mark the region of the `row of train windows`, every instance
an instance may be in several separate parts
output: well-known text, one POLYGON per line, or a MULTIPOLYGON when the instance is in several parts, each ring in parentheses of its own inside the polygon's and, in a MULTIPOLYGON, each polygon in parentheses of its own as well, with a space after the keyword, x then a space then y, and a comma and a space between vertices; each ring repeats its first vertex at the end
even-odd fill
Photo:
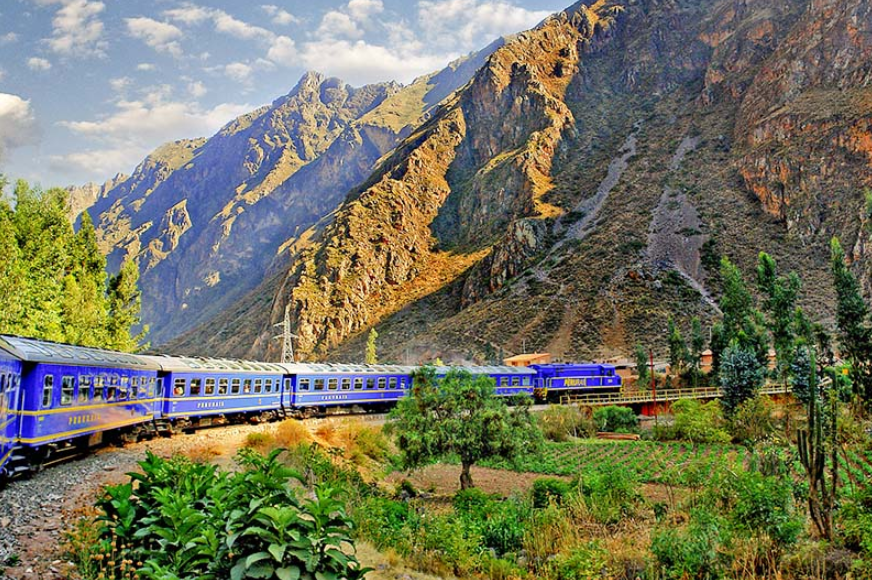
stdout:
POLYGON ((0 421, 4 420, 9 408, 15 405, 15 392, 19 384, 20 376, 16 374, 8 373, 0 374, 0 421))
MULTIPOLYGON (((529 377, 523 377, 515 376, 511 378, 511 386, 530 386, 530 381, 529 377)), ((499 381, 499 386, 505 387, 510 385, 510 377, 501 377, 499 381)))
MULTIPOLYGON (((184 396, 187 392, 190 396, 211 395, 226 395, 229 391, 231 395, 257 393, 268 393, 279 392, 281 385, 281 379, 241 379, 237 378, 229 379, 219 377, 216 390, 216 378, 208 378, 204 380, 200 378, 193 378, 189 380, 182 378, 177 378, 174 382, 174 396, 184 396), (186 390, 189 383, 190 389, 186 390)), ((290 379, 285 379, 285 390, 290 391, 290 379)))
MULTIPOLYGON (((154 397, 156 378, 141 376, 97 375, 98 376, 82 375, 77 377, 69 376, 62 376, 60 388, 60 406, 71 406, 75 400, 79 405, 90 402, 111 402, 154 397)), ((51 406, 55 383, 55 376, 46 374, 44 381, 42 399, 42 407, 47 408, 51 406)))
MULTIPOLYGON (((325 381, 328 390, 338 390, 341 384, 341 390, 351 390, 353 385, 354 390, 364 390, 364 379, 361 377, 347 377, 341 379, 341 383, 339 378, 317 378, 313 379, 307 378, 298 378, 298 391, 309 391, 314 384, 314 391, 320 391, 325 389, 325 381)), ((390 389, 406 389, 406 377, 392 377, 388 378, 384 377, 367 377, 365 380, 365 388, 369 390, 374 389, 390 389)))

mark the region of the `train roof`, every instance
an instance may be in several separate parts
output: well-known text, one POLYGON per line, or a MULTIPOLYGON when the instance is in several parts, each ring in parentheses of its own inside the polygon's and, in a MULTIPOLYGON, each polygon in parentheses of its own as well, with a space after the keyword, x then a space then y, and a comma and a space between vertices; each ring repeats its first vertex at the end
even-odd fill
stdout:
POLYGON ((492 375, 496 374, 503 375, 533 375, 537 374, 535 370, 529 367, 517 367, 506 365, 484 365, 482 366, 439 366, 435 367, 437 375, 443 375, 452 370, 461 371, 465 370, 473 374, 481 374, 492 375))
POLYGON ((161 370, 171 372, 193 372, 202 371, 222 373, 261 374, 265 373, 284 374, 285 370, 280 364, 252 361, 198 357, 159 355, 142 355, 141 357, 158 366, 161 370))
POLYGON ((0 335, 0 348, 10 353, 21 360, 27 362, 50 364, 65 364, 81 366, 94 366, 148 370, 158 370, 158 366, 142 357, 137 355, 89 347, 77 346, 21 337, 9 335, 0 335))
POLYGON ((281 364, 288 374, 313 375, 322 374, 351 375, 407 375, 412 373, 418 367, 401 365, 374 364, 376 365, 332 363, 294 363, 292 364, 281 364))

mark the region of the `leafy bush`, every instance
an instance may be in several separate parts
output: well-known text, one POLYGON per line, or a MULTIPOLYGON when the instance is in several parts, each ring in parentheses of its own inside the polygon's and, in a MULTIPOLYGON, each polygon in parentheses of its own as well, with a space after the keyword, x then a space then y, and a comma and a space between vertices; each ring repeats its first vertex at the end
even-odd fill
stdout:
POLYGON ((461 490, 456 493, 453 500, 453 504, 456 511, 461 515, 470 517, 473 519, 481 519, 487 512, 492 502, 490 496, 477 488, 470 488, 465 490, 461 490))
POLYGON ((410 548, 409 537, 409 530, 416 527, 417 515, 410 507, 408 503, 379 497, 371 497, 365 499, 357 508, 354 513, 357 534, 359 538, 364 538, 378 548, 383 549, 390 547, 400 553, 408 554, 410 548))
POLYGON ((636 474, 625 466, 617 464, 602 465, 597 471, 590 472, 584 475, 579 482, 585 502, 591 514, 598 521, 605 524, 614 524, 634 514, 638 505, 642 499, 638 491, 638 478, 636 474))
POLYGON ((558 580, 598 580, 605 577, 608 560, 608 552, 595 542, 591 542, 576 547, 565 556, 558 558, 555 562, 553 579, 558 580))
POLYGON ((530 505, 521 499, 517 498, 511 498, 505 501, 493 504, 493 509, 487 518, 483 521, 481 529, 483 547, 494 550, 499 554, 519 551, 523 546, 523 540, 528 528, 528 524, 531 514, 530 505))
POLYGON ((719 402, 714 400, 704 404, 695 399, 681 399, 672 404, 674 420, 671 434, 678 439, 685 440, 695 443, 723 443, 731 441, 728 433, 722 429, 724 423, 719 402))
POLYGON ((772 417, 775 405, 767 396, 757 396, 740 404, 731 418, 730 424, 733 437, 737 442, 754 443, 761 441, 771 436, 775 430, 775 423, 772 417))
POLYGON ((690 524, 683 528, 670 527, 656 531, 652 536, 651 551, 654 555, 659 576, 665 580, 715 580, 723 577, 727 562, 722 550, 723 546, 730 540, 724 521, 705 512, 699 511, 692 513, 690 524))
POLYGON ((872 487, 867 486, 849 493, 843 500, 843 505, 837 513, 837 523, 845 544, 849 548, 859 553, 862 557, 854 561, 854 568, 858 573, 857 577, 865 577, 872 576, 872 487))
POLYGON ((613 406, 607 406, 596 409, 593 414, 594 422, 598 430, 602 431, 628 433, 635 432, 638 426, 638 419, 632 409, 627 407, 613 406))
POLYGON ((554 478, 542 478, 534 480, 531 495, 534 508, 542 508, 547 506, 552 502, 557 504, 561 504, 571 488, 570 484, 562 480, 554 478))
POLYGON ((776 550, 794 544, 803 528, 802 520, 794 514, 791 487, 788 481, 778 477, 764 475, 758 472, 745 472, 738 475, 735 485, 736 501, 728 516, 738 532, 755 537, 768 536, 776 550))
POLYGON ((143 472, 131 474, 131 483, 107 487, 97 504, 98 540, 103 554, 120 545, 109 576, 120 577, 131 571, 134 561, 143 563, 136 574, 145 579, 198 578, 277 578, 281 580, 318 575, 348 580, 362 578, 367 570, 361 569, 355 557, 342 551, 344 546, 351 545, 351 523, 330 487, 316 487, 314 497, 301 500, 291 482, 302 478, 278 461, 278 450, 265 457, 244 448, 237 459, 242 469, 233 474, 218 471, 216 467, 194 463, 184 458, 162 459, 150 453, 140 464, 143 472))
POLYGON ((596 425, 579 407, 568 405, 552 405, 547 409, 539 414, 540 425, 545 438, 556 442, 565 442, 571 437, 589 437, 594 435, 596 431, 596 425))

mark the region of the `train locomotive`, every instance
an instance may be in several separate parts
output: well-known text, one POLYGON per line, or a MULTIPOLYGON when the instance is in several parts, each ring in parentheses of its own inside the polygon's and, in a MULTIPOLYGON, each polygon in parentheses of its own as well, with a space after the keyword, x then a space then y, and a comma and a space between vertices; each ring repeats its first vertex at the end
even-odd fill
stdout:
MULTIPOLYGON (((228 423, 267 421, 280 418, 312 416, 339 409, 363 412, 388 409, 410 391, 416 366, 296 363, 290 364, 161 355, 137 355, 4 335, 0 339, 0 478, 40 468, 56 456, 87 449, 102 442, 128 442, 147 436, 228 423)), ((443 376, 454 367, 493 378, 498 396, 526 395, 544 401, 570 393, 618 392, 622 383, 613 366, 600 364, 543 364, 526 367, 494 366, 436 367, 436 376, 443 376)))

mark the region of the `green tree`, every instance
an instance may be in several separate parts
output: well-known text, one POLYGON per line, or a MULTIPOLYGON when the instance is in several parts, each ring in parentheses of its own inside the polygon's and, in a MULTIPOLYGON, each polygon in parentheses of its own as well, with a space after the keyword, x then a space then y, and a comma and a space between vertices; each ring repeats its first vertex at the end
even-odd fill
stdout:
POLYGON ((107 347, 126 352, 133 352, 146 346, 140 346, 148 331, 147 324, 137 336, 131 336, 132 329, 140 324, 141 293, 138 288, 138 282, 139 272, 138 267, 132 259, 127 259, 122 265, 118 273, 110 279, 108 293, 110 318, 107 327, 107 347))
POLYGON ((795 398, 807 406, 813 396, 811 383, 814 372, 812 368, 812 354, 806 344, 800 344, 796 349, 791 366, 790 378, 792 387, 792 392, 795 398))
POLYGON ((365 359, 366 364, 374 365, 378 363, 376 341, 378 337, 378 334, 375 328, 372 328, 368 336, 366 344, 365 359))
MULTIPOLYGON (((20 334, 27 291, 25 284, 26 276, 24 264, 21 258, 18 243, 13 210, 5 199, 0 199, 0 332, 15 334, 20 334)), ((0 185, 4 182, 0 176, 0 185)))
POLYGON ((798 276, 793 271, 787 276, 778 276, 776 262, 772 257, 762 251, 758 257, 757 276, 758 289, 763 297, 762 308, 767 318, 767 325, 771 335, 777 363, 776 373, 782 382, 786 382, 789 374, 795 339, 797 322, 806 320, 803 314, 797 312, 796 303, 801 284, 798 276))
MULTIPOLYGON (((723 292, 720 302, 720 307, 723 314, 723 333, 719 338, 724 346, 731 344, 734 340, 744 349, 752 351, 755 355, 759 363, 765 367, 768 361, 769 341, 764 317, 754 306, 754 300, 746 285, 739 269, 724 256, 721 261, 721 276, 723 283, 723 292)), ((720 366, 719 359, 716 366, 720 366)), ((716 349, 712 348, 714 354, 716 349)))
POLYGON ((702 329, 701 323, 699 318, 694 315, 691 320, 690 355, 690 363, 693 373, 693 386, 697 388, 701 372, 701 356, 705 346, 705 338, 702 329))
POLYGON ((670 370, 673 376, 680 376, 685 368, 689 355, 687 347, 680 330, 670 315, 667 324, 670 370))
POLYGON ((529 398, 519 398, 515 406, 509 407, 504 399, 497 397, 494 380, 486 376, 473 376, 468 371, 452 369, 442 378, 437 377, 433 367, 424 367, 415 373, 413 387, 409 395, 401 399, 389 417, 388 430, 396 434, 403 464, 410 469, 448 455, 459 456, 462 469, 460 477, 461 489, 467 489, 474 486, 470 468, 477 462, 488 457, 515 458, 520 452, 538 448, 542 434, 530 412, 529 398))
POLYGON ((764 379, 764 370, 752 351, 743 348, 734 342, 724 352, 722 357, 719 378, 723 394, 722 400, 727 415, 731 415, 742 402, 755 396, 764 379))
POLYGON ((649 356, 641 344, 637 344, 635 348, 635 364, 638 377, 637 387, 641 388, 645 388, 650 384, 649 356))
POLYGON ((851 376, 856 394, 860 396, 867 402, 872 400, 872 333, 868 324, 869 310, 861 295, 859 283, 854 275, 846 265, 844 252, 838 239, 834 236, 831 241, 831 263, 837 300, 836 318, 842 355, 851 363, 851 376))

